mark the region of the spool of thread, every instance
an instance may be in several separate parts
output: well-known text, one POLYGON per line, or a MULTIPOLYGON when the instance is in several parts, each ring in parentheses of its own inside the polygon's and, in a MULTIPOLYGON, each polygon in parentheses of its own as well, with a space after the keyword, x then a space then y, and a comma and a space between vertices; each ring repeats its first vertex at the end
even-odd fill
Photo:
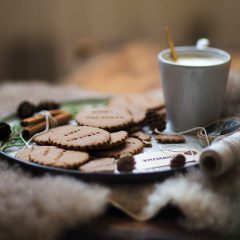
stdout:
POLYGON ((207 147, 202 153, 200 157, 200 167, 201 171, 207 175, 215 177, 219 176, 223 174, 232 169, 240 163, 240 132, 237 132, 229 136, 225 137, 224 136, 221 140, 217 140, 217 139, 213 142, 211 146, 207 147))

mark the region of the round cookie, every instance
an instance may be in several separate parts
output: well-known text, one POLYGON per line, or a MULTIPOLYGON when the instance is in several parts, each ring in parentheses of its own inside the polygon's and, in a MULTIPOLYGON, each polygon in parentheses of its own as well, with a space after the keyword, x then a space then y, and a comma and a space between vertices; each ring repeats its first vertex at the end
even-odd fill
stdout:
POLYGON ((143 122, 145 119, 147 111, 146 110, 144 107, 138 105, 137 101, 133 101, 135 100, 131 98, 131 95, 124 95, 122 96, 117 96, 110 99, 109 105, 110 107, 118 109, 122 109, 129 112, 133 119, 133 123, 135 124, 139 124, 143 122))
POLYGON ((111 139, 110 133, 102 129, 93 127, 83 126, 61 126, 63 127, 58 127, 58 129, 51 133, 49 137, 49 142, 53 145, 64 149, 71 150, 87 150, 98 149, 108 145, 110 143, 111 139))
POLYGON ((32 152, 32 148, 24 148, 26 149, 22 149, 17 152, 15 156, 16 158, 24 161, 30 161, 30 153, 32 152))
POLYGON ((134 137, 142 141, 150 141, 151 140, 151 136, 142 132, 143 131, 139 131, 134 133, 133 134, 132 132, 131 137, 134 137))
POLYGON ((94 153, 95 156, 100 157, 107 157, 118 158, 123 154, 132 154, 134 155, 142 151, 143 147, 143 145, 142 141, 138 140, 139 139, 129 137, 129 138, 126 139, 126 144, 125 144, 121 146, 106 150, 102 150, 94 153))
POLYGON ((125 131, 117 131, 119 132, 114 132, 110 134, 111 136, 111 140, 109 144, 103 147, 105 149, 107 149, 115 147, 121 145, 125 143, 128 136, 128 133, 125 131))
POLYGON ((114 172, 116 166, 114 158, 100 158, 98 159, 94 159, 91 161, 83 165, 79 168, 81 170, 79 171, 92 173, 95 172, 114 172))
POLYGON ((53 146, 38 146, 34 147, 29 156, 30 160, 33 162, 43 165, 55 167, 66 168, 73 168, 81 166, 89 160, 89 156, 88 153, 84 152, 77 151, 73 151, 61 149, 53 146))
POLYGON ((133 123, 133 120, 131 115, 126 111, 118 109, 106 108, 102 108, 100 109, 90 109, 92 110, 87 109, 82 111, 76 116, 76 120, 79 125, 83 126, 87 126, 98 127, 107 130, 112 131, 121 130, 127 127, 133 123))
POLYGON ((49 145, 49 137, 51 133, 51 130, 47 132, 37 136, 33 138, 33 142, 34 142, 39 145, 49 145))
MULTIPOLYGON (((62 127, 58 127, 50 129, 48 132, 44 133, 33 138, 33 142, 34 142, 39 145, 51 145, 49 139, 50 135, 55 132, 56 132, 64 126, 60 126, 62 127)), ((72 126, 71 125, 67 125, 63 127, 66 129, 68 129, 66 128, 72 129, 72 126)))

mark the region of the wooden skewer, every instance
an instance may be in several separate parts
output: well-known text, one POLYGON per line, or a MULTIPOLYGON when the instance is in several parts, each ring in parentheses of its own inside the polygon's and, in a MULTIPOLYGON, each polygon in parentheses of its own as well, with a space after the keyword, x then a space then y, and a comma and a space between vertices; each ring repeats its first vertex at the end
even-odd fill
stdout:
POLYGON ((173 41, 170 35, 170 33, 168 27, 165 27, 165 32, 167 40, 169 47, 171 50, 171 59, 172 57, 173 61, 177 61, 178 59, 178 57, 175 50, 173 41))

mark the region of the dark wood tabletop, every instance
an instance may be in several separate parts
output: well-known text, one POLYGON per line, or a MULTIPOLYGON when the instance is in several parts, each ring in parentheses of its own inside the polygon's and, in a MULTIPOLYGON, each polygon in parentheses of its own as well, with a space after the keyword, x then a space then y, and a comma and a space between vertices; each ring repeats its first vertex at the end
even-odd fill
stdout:
POLYGON ((107 211, 103 216, 92 221, 88 224, 80 225, 68 230, 61 234, 58 240, 68 240, 87 239, 91 240, 100 239, 132 240, 130 239, 139 240, 147 239, 156 240, 158 239, 161 240, 209 240, 233 239, 234 240, 240 238, 240 236, 220 235, 207 230, 201 231, 193 231, 187 230, 181 226, 178 222, 178 218, 176 218, 176 211, 175 213, 171 210, 167 210, 162 212, 152 220, 146 222, 142 222, 136 221, 127 216, 123 213, 116 209, 110 207, 107 211))

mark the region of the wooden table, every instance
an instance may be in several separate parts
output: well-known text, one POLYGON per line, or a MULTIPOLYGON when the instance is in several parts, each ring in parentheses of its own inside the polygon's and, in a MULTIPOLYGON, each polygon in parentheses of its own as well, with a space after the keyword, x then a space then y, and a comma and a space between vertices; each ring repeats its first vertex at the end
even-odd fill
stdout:
MULTIPOLYGON (((76 84, 87 89, 107 93, 123 93, 142 92, 153 89, 160 86, 159 75, 159 71, 156 58, 159 47, 140 43, 136 47, 130 45, 124 53, 120 52, 105 54, 107 53, 103 53, 99 56, 97 56, 85 63, 81 62, 67 78, 66 82, 76 84), (138 57, 132 59, 127 57, 131 52, 138 53, 138 57), (145 68, 145 70, 139 69, 136 67, 145 68), (134 62, 140 57, 140 61, 134 62), (152 64, 150 67, 149 62, 152 64)), ((137 222, 115 209, 110 208, 105 215, 85 226, 81 226, 67 232, 61 239, 80 239, 80 237, 87 239, 167 239, 171 240, 174 239, 178 240, 183 239, 185 240, 192 239, 196 240, 201 239, 225 239, 208 231, 197 231, 191 232, 179 226, 170 215, 175 215, 170 212, 161 213, 157 218, 147 222, 137 222)), ((236 53, 233 53, 232 70, 240 70, 240 55, 236 53)), ((228 235, 227 239, 240 239, 240 236, 230 238, 228 235)))
POLYGON ((231 240, 239 239, 239 236, 221 236, 216 234, 209 231, 189 231, 183 228, 177 224, 176 220, 171 212, 165 212, 161 213, 154 219, 150 221, 146 222, 138 222, 131 219, 118 210, 111 208, 109 208, 107 212, 101 217, 91 222, 91 223, 70 229, 61 236, 58 240, 92 239, 92 240, 99 239, 104 239, 131 240, 129 239, 138 240, 148 239, 155 240, 213 240, 217 240, 226 239, 231 240))

